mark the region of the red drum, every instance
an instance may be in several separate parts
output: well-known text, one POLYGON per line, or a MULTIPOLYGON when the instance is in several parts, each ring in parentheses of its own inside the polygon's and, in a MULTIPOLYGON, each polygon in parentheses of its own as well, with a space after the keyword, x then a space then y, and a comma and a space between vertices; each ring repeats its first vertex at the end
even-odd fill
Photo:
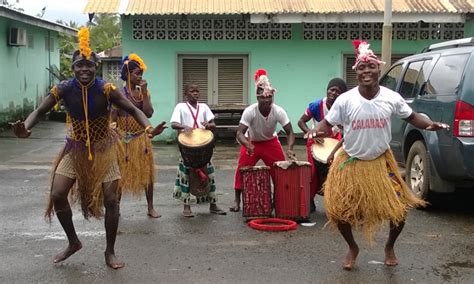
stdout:
POLYGON ((253 167, 243 167, 240 169, 241 177, 241 182, 243 201, 243 217, 252 218, 267 217, 271 217, 273 208, 272 209, 270 167, 264 166, 255 166, 253 167))
POLYGON ((297 161, 282 161, 278 162, 275 162, 273 167, 275 172, 274 196, 275 216, 278 218, 290 219, 300 222, 308 220, 310 212, 310 192, 311 170, 311 165, 309 162, 297 161))

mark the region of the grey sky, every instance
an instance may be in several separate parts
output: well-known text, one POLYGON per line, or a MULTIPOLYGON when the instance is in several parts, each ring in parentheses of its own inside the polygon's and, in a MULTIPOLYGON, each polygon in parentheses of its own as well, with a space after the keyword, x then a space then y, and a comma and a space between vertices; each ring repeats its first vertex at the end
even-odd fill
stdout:
POLYGON ((41 12, 42 8, 46 6, 45 14, 44 14, 43 18, 54 22, 60 19, 67 22, 71 20, 81 25, 88 21, 88 15, 82 13, 83 10, 88 0, 8 0, 9 4, 14 4, 15 6, 23 8, 25 13, 32 15, 36 15, 41 12))

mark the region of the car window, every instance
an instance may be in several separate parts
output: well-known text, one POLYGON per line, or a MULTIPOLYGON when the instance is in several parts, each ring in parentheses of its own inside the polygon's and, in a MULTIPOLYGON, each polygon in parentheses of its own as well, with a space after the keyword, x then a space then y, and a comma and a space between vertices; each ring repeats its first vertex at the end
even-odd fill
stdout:
POLYGON ((457 54, 455 55, 443 56, 439 58, 435 65, 425 89, 426 94, 433 95, 452 95, 456 93, 468 58, 470 54, 457 54))
POLYGON ((429 67, 432 61, 432 59, 428 59, 430 60, 425 60, 422 67, 421 72, 419 72, 417 79, 417 81, 414 87, 413 93, 413 97, 414 97, 420 94, 421 89, 424 83, 428 80, 429 73, 429 67))
POLYGON ((391 68, 391 70, 380 80, 379 84, 383 86, 392 90, 396 91, 396 87, 402 70, 402 65, 400 64, 391 68))
POLYGON ((411 62, 408 66, 404 75, 400 88, 399 92, 402 97, 407 98, 411 98, 415 97, 413 92, 415 88, 417 83, 417 79, 423 65, 423 61, 417 61, 415 62, 411 62))
POLYGON ((402 81, 399 93, 406 99, 414 98, 419 95, 421 87, 427 79, 428 75, 428 68, 431 62, 431 58, 427 60, 421 61, 411 62, 408 66, 402 81))

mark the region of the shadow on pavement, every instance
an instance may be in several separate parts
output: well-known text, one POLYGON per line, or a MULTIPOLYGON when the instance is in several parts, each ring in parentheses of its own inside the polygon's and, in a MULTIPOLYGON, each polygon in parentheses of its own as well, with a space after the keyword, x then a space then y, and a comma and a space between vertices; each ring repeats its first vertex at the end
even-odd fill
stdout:
POLYGON ((474 215, 474 187, 473 188, 460 190, 450 194, 432 194, 432 198, 430 200, 431 205, 425 210, 429 212, 444 213, 456 213, 470 215, 474 215))

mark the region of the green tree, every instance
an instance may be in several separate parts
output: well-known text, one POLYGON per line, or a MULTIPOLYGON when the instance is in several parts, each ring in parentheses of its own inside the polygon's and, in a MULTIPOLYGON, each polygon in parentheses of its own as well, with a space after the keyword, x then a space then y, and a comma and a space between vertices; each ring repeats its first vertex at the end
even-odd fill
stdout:
MULTIPOLYGON (((72 77, 73 73, 71 69, 71 60, 73 52, 77 49, 77 39, 73 36, 60 33, 59 36, 60 58, 60 68, 56 73, 55 70, 51 70, 54 76, 60 80, 64 80, 72 77)), ((76 29, 79 29, 79 24, 73 21, 69 21, 68 23, 58 20, 57 23, 76 29)))
POLYGON ((105 14, 96 14, 93 19, 93 23, 89 25, 90 33, 90 42, 92 50, 99 52, 109 49, 113 47, 121 44, 121 28, 120 19, 118 15, 105 14))

